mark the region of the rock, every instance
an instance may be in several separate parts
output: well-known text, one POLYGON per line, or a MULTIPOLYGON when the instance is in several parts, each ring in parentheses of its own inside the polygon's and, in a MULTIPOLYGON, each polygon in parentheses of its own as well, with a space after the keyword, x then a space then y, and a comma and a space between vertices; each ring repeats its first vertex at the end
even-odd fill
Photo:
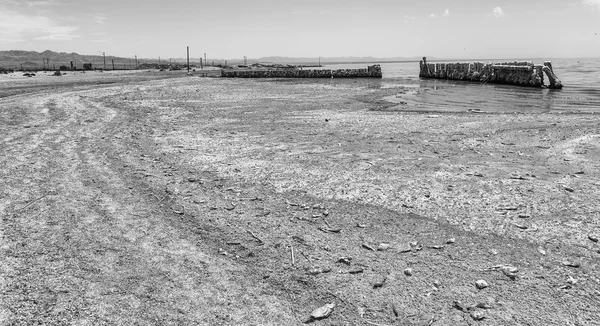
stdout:
POLYGON ((589 236, 588 234, 588 239, 594 242, 598 242, 599 240, 598 236, 590 234, 589 236))
POLYGON ((569 192, 574 192, 574 189, 570 187, 564 186, 564 190, 568 191, 569 192))
POLYGON ((384 277, 382 280, 377 282, 373 284, 373 288, 378 288, 382 287, 385 283, 387 279, 387 277, 384 277))
POLYGON ((565 266, 577 268, 580 267, 580 263, 578 262, 568 261, 564 261, 562 264, 565 266))
POLYGON ((331 272, 331 268, 324 267, 326 268, 320 267, 314 267, 308 271, 308 274, 313 275, 317 275, 323 273, 327 273, 331 272))
POLYGON ((458 310, 467 312, 467 308, 466 306, 461 303, 463 302, 457 301, 453 301, 453 307, 458 310))
POLYGON ((403 271, 406 276, 411 276, 413 275, 413 271, 412 268, 407 268, 403 271))
POLYGON ((403 244, 398 248, 398 252, 403 253, 410 252, 412 251, 412 247, 410 245, 406 244, 403 244))
POLYGON ((348 271, 349 274, 356 274, 363 273, 364 269, 360 267, 356 267, 348 271))
POLYGON ((347 265, 350 265, 351 263, 352 258, 348 257, 341 257, 336 261, 339 263, 343 263, 347 265))
POLYGON ((455 238, 451 238, 447 240, 446 243, 449 244, 454 244, 455 242, 455 238))
POLYGON ((471 310, 470 315, 473 320, 479 321, 485 319, 485 316, 483 312, 479 311, 472 311, 471 310))
POLYGON ((505 265, 500 268, 503 273, 510 278, 514 280, 516 278, 518 271, 519 270, 515 267, 511 265, 505 265))
POLYGON ((334 307, 335 309, 335 305, 334 303, 330 303, 320 307, 312 311, 311 315, 309 320, 318 320, 323 319, 328 317, 332 314, 334 307))
POLYGON ((390 245, 386 243, 382 243, 378 245, 377 251, 385 251, 389 249, 390 245))
POLYGON ((475 282, 475 286, 479 289, 480 289, 480 290, 488 287, 489 286, 487 282, 484 280, 478 280, 475 282))
POLYGON ((546 255, 546 251, 542 246, 538 246, 538 248, 537 249, 540 254, 545 255, 546 255))

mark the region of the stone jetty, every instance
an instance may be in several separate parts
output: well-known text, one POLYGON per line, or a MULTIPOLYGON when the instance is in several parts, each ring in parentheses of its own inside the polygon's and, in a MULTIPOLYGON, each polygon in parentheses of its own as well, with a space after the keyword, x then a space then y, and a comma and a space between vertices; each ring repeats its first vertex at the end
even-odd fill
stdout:
POLYGON ((523 86, 538 87, 544 87, 544 73, 547 75, 549 82, 548 88, 559 89, 563 86, 560 80, 553 72, 551 62, 547 61, 542 65, 533 63, 529 61, 520 61, 496 63, 485 63, 481 62, 463 63, 459 62, 455 63, 428 63, 425 56, 420 62, 420 70, 419 77, 427 78, 457 80, 472 81, 523 86))
POLYGON ((232 78, 382 78, 382 73, 380 65, 373 65, 363 69, 306 69, 291 68, 285 69, 274 69, 260 70, 256 69, 240 70, 235 69, 233 70, 221 70, 221 77, 232 78))

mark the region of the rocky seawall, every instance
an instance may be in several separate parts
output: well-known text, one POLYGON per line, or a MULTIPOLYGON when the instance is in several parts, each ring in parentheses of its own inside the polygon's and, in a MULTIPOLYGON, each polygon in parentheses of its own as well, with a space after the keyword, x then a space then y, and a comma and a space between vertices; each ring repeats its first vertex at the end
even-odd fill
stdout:
POLYGON ((420 72, 419 77, 427 78, 472 81, 487 83, 493 83, 535 87, 544 87, 544 73, 547 75, 549 82, 548 88, 562 88, 562 84, 558 78, 553 72, 551 62, 547 61, 542 65, 533 63, 529 61, 520 61, 496 63, 485 63, 481 62, 463 63, 428 63, 425 57, 420 62, 420 72))
POLYGON ((311 69, 307 70, 299 69, 286 69, 264 70, 221 70, 221 77, 232 78, 382 78, 382 73, 380 65, 373 65, 368 67, 365 69, 337 69, 333 70, 329 69, 311 69))

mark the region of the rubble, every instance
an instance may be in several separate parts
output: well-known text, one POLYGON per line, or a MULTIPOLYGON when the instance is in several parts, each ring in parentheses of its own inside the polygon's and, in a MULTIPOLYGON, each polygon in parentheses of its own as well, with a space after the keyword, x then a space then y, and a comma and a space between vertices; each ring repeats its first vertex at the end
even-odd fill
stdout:
POLYGON ((553 71, 552 66, 550 61, 545 61, 543 65, 536 65, 529 61, 520 61, 496 63, 485 63, 481 62, 465 63, 428 63, 425 56, 420 62, 420 70, 419 77, 424 78, 447 79, 452 80, 475 81, 486 83, 493 83, 535 87, 544 87, 544 72, 549 80, 548 88, 561 89, 563 85, 553 71))

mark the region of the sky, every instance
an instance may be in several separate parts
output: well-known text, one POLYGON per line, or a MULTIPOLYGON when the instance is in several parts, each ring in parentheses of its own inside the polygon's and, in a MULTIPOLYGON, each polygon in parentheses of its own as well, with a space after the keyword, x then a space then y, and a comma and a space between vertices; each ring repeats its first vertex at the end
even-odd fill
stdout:
POLYGON ((414 1, 392 0, 195 0, 142 1, 124 0, 0 0, 0 50, 20 50, 70 52, 89 55, 103 53, 115 56, 149 58, 181 58, 186 56, 186 46, 190 46, 190 57, 202 57, 205 52, 209 59, 235 59, 271 56, 304 57, 422 57, 483 59, 488 58, 531 58, 600 57, 600 0, 424 0, 414 1))

